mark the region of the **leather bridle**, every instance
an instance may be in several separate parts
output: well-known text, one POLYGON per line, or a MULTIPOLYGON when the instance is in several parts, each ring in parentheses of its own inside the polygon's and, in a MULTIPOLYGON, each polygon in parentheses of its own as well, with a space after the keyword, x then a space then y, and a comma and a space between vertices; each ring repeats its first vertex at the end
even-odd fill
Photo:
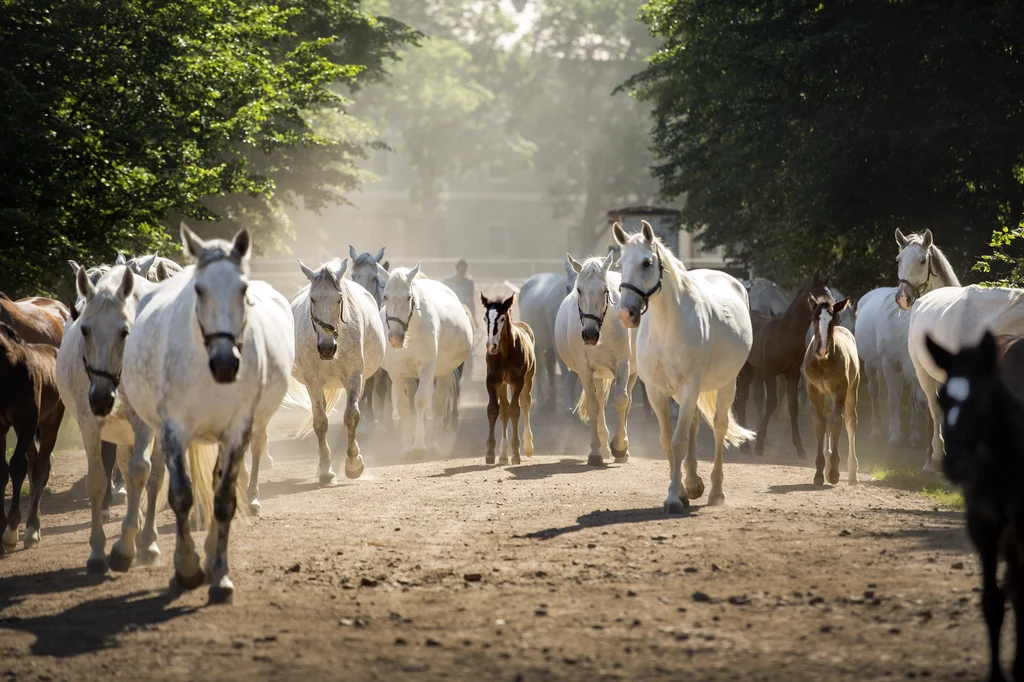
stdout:
POLYGON ((604 293, 605 306, 600 316, 595 315, 588 313, 582 312, 581 301, 579 296, 579 292, 577 292, 577 307, 581 325, 584 324, 584 319, 590 319, 597 323, 598 329, 600 332, 609 306, 609 292, 606 286, 604 293))
POLYGON ((620 293, 623 289, 627 289, 637 294, 642 299, 642 307, 640 311, 641 316, 647 311, 649 304, 649 299, 659 291, 662 287, 664 268, 664 264, 660 254, 654 251, 658 259, 659 277, 657 284, 648 290, 645 291, 631 284, 624 281, 620 284, 620 293))
MULTIPOLYGON (((905 285, 911 292, 915 300, 920 298, 925 292, 932 277, 939 275, 931 269, 933 261, 930 248, 926 250, 927 274, 925 281, 918 286, 905 279, 898 279, 899 285, 905 285)), ((898 300, 898 290, 896 296, 898 300)))
MULTIPOLYGON (((203 339, 204 345, 208 351, 213 342, 219 339, 226 339, 231 341, 233 346, 238 349, 239 353, 243 353, 243 344, 238 338, 243 337, 246 330, 246 323, 244 320, 242 327, 237 334, 225 331, 219 331, 208 333, 203 326, 199 313, 198 307, 199 301, 197 296, 196 309, 196 321, 203 339)), ((201 261, 197 267, 197 275, 199 267, 205 267, 210 264, 222 260, 234 260, 230 255, 226 254, 215 258, 210 258, 209 260, 201 261)), ((243 299, 243 305, 252 305, 249 300, 247 293, 243 299)))
POLYGON ((389 323, 394 322, 402 327, 403 333, 407 333, 411 319, 415 311, 419 309, 419 307, 414 297, 410 295, 410 311, 408 316, 404 321, 400 318, 390 316, 386 316, 386 322, 389 323))
POLYGON ((90 366, 83 353, 83 363, 87 376, 91 379, 97 377, 109 380, 115 389, 119 387, 121 376, 120 370, 116 375, 106 371, 96 369, 90 366))

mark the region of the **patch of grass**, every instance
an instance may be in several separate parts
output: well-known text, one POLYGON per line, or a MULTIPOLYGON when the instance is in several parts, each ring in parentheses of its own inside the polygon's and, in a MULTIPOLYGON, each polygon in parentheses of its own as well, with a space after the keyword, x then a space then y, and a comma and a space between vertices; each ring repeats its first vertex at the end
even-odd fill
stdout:
POLYGON ((939 506, 962 512, 965 508, 965 503, 962 493, 957 489, 944 481, 927 480, 922 478, 919 472, 909 469, 890 468, 883 465, 876 465, 871 473, 874 480, 888 487, 919 493, 935 502, 939 506))

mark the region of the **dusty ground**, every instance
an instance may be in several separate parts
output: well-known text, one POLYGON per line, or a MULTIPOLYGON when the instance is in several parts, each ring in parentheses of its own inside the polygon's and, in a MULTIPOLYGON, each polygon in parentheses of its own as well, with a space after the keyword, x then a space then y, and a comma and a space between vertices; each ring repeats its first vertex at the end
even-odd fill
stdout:
MULTIPOLYGON (((727 506, 709 509, 701 499, 687 516, 662 514, 668 469, 654 439, 656 428, 639 414, 632 420, 632 462, 598 470, 584 466, 590 428, 562 417, 537 414, 537 456, 520 467, 484 467, 485 421, 480 407, 466 410, 462 432, 445 460, 402 464, 390 436, 379 432, 363 441, 367 467, 363 479, 320 490, 315 482, 315 447, 287 438, 295 414, 282 414, 271 437, 275 466, 263 476, 263 517, 236 522, 231 541, 236 605, 207 608, 205 588, 172 601, 167 593, 173 542, 170 512, 161 515, 161 563, 103 577, 86 576, 88 521, 81 453, 57 456, 45 506, 42 547, 0 558, 0 676, 27 680, 170 679, 623 679, 772 680, 979 679, 985 670, 984 635, 978 604, 976 568, 957 512, 940 510, 925 497, 871 483, 814 489, 809 462, 795 462, 784 428, 775 427, 766 458, 729 451, 725 469, 727 506)), ((701 475, 709 476, 709 434, 702 425, 701 475)), ((862 472, 880 455, 861 439, 862 472)), ((123 506, 105 530, 116 539, 123 506)))

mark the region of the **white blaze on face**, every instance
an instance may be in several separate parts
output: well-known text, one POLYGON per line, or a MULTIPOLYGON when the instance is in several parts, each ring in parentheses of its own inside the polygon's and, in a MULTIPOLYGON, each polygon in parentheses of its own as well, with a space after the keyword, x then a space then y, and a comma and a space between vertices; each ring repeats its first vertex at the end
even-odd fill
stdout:
POLYGON ((828 330, 831 323, 832 317, 827 308, 821 308, 818 321, 819 343, 817 351, 820 357, 824 357, 827 355, 828 341, 828 330))
POLYGON ((949 426, 955 426, 959 416, 960 408, 959 403, 963 403, 970 395, 970 385, 968 379, 961 377, 951 377, 946 384, 946 393, 949 398, 957 403, 950 408, 946 416, 949 426))
POLYGON ((502 327, 503 317, 497 309, 491 308, 486 311, 487 333, 487 348, 489 352, 496 352, 499 345, 501 331, 502 327))
POLYGON ((958 406, 953 406, 949 411, 947 415, 947 419, 950 426, 955 426, 959 415, 960 407, 958 406))

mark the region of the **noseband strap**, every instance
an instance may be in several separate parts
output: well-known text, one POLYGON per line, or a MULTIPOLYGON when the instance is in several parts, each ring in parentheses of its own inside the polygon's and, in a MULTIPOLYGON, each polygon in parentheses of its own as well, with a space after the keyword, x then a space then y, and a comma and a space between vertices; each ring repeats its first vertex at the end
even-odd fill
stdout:
POLYGON ((96 369, 91 367, 83 354, 83 364, 87 375, 91 380, 97 377, 109 380, 115 389, 119 387, 121 376, 120 370, 116 375, 106 371, 96 369))
POLYGON ((926 252, 927 266, 927 275, 924 282, 917 286, 905 279, 899 279, 898 283, 907 287, 915 299, 919 299, 925 292, 932 277, 939 275, 931 269, 933 261, 930 249, 926 252))
POLYGON ((404 321, 400 318, 395 317, 391 316, 386 316, 386 321, 389 323, 393 322, 401 326, 403 332, 407 332, 410 324, 413 313, 413 310, 411 309, 408 317, 404 321))
POLYGON ((606 316, 609 304, 609 293, 607 287, 604 293, 605 307, 600 316, 595 315, 583 312, 580 303, 579 297, 577 297, 577 305, 579 317, 582 325, 585 319, 590 319, 597 323, 598 329, 600 331, 603 325, 604 320, 606 316))
POLYGON ((339 334, 338 328, 327 323, 315 316, 311 311, 310 315, 311 321, 315 331, 317 327, 329 334, 337 341, 339 334))
POLYGON ((664 265, 659 253, 658 257, 659 273, 659 278, 657 284, 649 290, 645 291, 631 284, 624 281, 619 285, 620 292, 624 289, 630 290, 638 295, 642 301, 642 307, 640 313, 641 317, 648 309, 650 298, 660 291, 662 287, 664 269, 664 265))

